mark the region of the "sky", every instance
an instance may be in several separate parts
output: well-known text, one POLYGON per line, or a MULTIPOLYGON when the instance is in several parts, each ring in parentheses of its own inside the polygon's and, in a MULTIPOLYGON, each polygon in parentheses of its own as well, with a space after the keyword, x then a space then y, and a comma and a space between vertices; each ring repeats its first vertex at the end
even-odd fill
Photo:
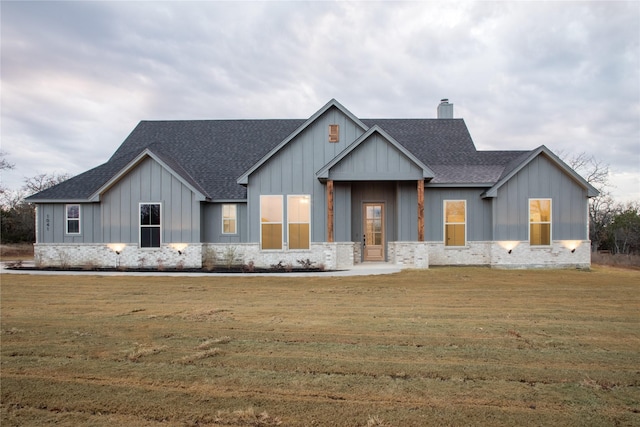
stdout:
POLYGON ((544 145, 567 159, 583 153, 609 166, 611 190, 617 202, 640 201, 640 2, 301 2, 43 1, 4 1, 0 2, 1 34, 0 91, 0 148, 15 168, 1 173, 3 186, 18 190, 26 178, 42 173, 69 173, 75 175, 106 162, 140 120, 309 118, 333 97, 359 118, 435 118, 437 105, 443 97, 454 103, 454 117, 464 119, 478 150, 531 150, 544 145))

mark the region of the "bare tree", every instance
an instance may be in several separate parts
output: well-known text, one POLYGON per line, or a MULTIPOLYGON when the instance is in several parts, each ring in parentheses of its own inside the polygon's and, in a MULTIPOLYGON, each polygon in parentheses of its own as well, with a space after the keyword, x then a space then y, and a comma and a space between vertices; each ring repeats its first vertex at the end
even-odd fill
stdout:
POLYGON ((39 192, 54 186, 70 178, 72 176, 67 173, 49 173, 51 174, 44 173, 40 173, 32 177, 25 177, 24 184, 23 188, 27 194, 31 195, 39 192))
MULTIPOLYGON (((1 151, 0 152, 0 171, 5 170, 9 170, 14 169, 15 165, 11 163, 7 160, 5 159, 6 153, 1 151)), ((7 191, 7 190, 1 182, 0 184, 0 195, 4 195, 7 191)))
POLYGON ((596 251, 600 245, 607 237, 607 228, 612 222, 618 211, 611 194, 609 180, 609 164, 605 163, 593 156, 583 152, 568 158, 562 151, 560 155, 567 164, 578 173, 590 184, 600 192, 598 196, 591 198, 589 202, 589 238, 591 241, 592 251, 596 251))
POLYGON ((71 175, 66 173, 40 173, 38 175, 24 179, 24 186, 20 189, 16 191, 4 191, 0 195, 0 212, 1 216, 0 227, 0 238, 3 243, 22 242, 33 242, 35 239, 35 208, 33 204, 25 202, 25 197, 47 189, 71 177, 71 175))

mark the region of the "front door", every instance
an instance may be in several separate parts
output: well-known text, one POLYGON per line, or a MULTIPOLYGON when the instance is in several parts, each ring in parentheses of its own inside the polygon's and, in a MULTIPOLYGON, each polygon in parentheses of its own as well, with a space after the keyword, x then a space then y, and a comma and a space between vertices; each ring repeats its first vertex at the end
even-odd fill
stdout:
POLYGON ((385 239, 384 232, 384 203, 365 203, 364 208, 363 223, 364 227, 363 234, 363 261, 385 261, 385 250, 384 243, 385 239))

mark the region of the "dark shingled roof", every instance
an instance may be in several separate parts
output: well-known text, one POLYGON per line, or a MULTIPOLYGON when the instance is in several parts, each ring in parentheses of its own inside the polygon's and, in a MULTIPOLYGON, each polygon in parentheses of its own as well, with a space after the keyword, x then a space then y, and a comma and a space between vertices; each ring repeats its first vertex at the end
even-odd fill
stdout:
MULTIPOLYGON (((211 200, 245 199, 247 190, 236 182, 239 177, 305 122, 297 119, 269 120, 200 120, 178 121, 141 121, 109 160, 103 164, 29 198, 30 201, 47 200, 86 200, 146 149, 150 150, 184 179, 211 200)), ((483 184, 492 185, 521 162, 530 151, 477 151, 463 119, 361 119, 366 126, 378 125, 415 156, 435 172, 435 178, 431 182, 441 184, 483 184)))

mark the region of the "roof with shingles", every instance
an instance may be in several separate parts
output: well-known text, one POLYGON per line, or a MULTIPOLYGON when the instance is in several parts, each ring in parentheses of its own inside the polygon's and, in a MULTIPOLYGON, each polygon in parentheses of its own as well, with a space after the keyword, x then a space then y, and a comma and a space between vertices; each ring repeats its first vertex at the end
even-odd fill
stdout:
MULTIPOLYGON (((246 198, 246 188, 237 183, 237 179, 307 121, 300 119, 273 119, 269 120, 196 120, 174 121, 141 121, 107 162, 49 189, 30 197, 28 201, 87 200, 146 149, 153 152, 186 181, 199 190, 210 200, 240 200, 246 198)), ((435 173, 432 184, 465 184, 492 185, 526 158, 531 151, 477 151, 463 119, 361 119, 368 128, 377 125, 386 132, 435 173)))

